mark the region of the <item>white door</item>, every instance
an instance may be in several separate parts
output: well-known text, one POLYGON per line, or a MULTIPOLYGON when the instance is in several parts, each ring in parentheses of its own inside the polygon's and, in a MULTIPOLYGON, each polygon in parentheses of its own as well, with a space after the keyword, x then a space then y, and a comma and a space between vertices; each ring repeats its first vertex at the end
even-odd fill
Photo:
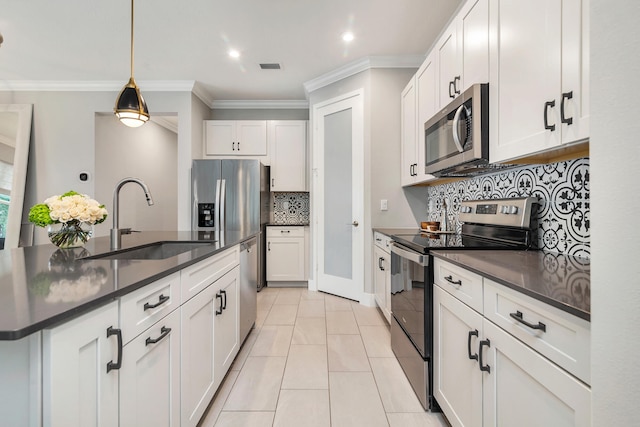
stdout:
POLYGON ((315 234, 317 238, 317 284, 318 290, 359 301, 363 297, 364 255, 364 226, 363 137, 363 92, 359 90, 314 106, 314 164, 315 168, 314 191, 316 214, 315 234))

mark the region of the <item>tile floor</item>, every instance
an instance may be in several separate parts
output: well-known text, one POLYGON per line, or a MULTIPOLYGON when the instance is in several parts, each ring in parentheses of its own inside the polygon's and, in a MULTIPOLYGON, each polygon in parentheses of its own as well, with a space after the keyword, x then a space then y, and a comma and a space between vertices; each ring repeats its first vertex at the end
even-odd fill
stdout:
POLYGON ((390 347, 389 327, 377 308, 365 307, 355 302, 330 295, 299 288, 264 288, 258 295, 258 308, 256 326, 248 337, 201 423, 200 427, 263 427, 311 426, 355 427, 359 426, 422 427, 448 427, 447 421, 440 414, 428 413, 423 410, 394 356, 390 347))

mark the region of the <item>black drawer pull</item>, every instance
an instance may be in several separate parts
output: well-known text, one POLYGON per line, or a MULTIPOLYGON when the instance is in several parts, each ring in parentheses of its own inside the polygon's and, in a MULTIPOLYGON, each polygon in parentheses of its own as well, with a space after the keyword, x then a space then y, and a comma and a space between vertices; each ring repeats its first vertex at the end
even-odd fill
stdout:
POLYGON ((528 322, 523 319, 523 313, 519 311, 516 311, 516 313, 510 313, 510 317, 530 328, 536 330, 541 330, 542 332, 546 332, 546 326, 544 323, 540 322, 536 325, 528 322))
POLYGON ((479 352, 478 350, 479 356, 479 360, 480 370, 485 372, 490 373, 490 367, 488 364, 486 365, 483 364, 482 350, 483 346, 491 347, 490 346, 490 340, 488 339, 486 340, 480 341, 479 346, 479 352))
POLYGON ((471 351, 471 340, 472 336, 474 336, 478 337, 479 333, 477 329, 476 330, 468 332, 468 355, 469 359, 474 360, 478 360, 478 354, 472 354, 471 351))
POLYGON ((145 342, 145 346, 148 346, 149 344, 153 344, 157 343, 167 336, 171 331, 171 328, 168 328, 162 325, 161 330, 161 334, 158 338, 154 339, 148 337, 145 342))
POLYGON ((555 131, 556 127, 556 125, 549 125, 548 122, 548 109, 551 108, 555 107, 555 100, 547 102, 545 102, 544 107, 544 127, 546 130, 555 131))
POLYGON ((169 300, 171 298, 168 296, 164 296, 162 293, 159 297, 159 301, 155 304, 145 303, 143 307, 145 312, 148 309, 152 309, 157 307, 163 304, 169 300))
POLYGON ((452 275, 450 275, 443 278, 450 283, 456 285, 460 285, 461 287, 462 283, 461 280, 458 280, 454 281, 452 275))
POLYGON ((565 115, 565 101, 568 100, 572 99, 573 95, 572 91, 565 93, 562 94, 561 111, 560 109, 561 115, 561 122, 566 124, 568 125, 572 125, 574 119, 570 118, 566 118, 565 115))
POLYGON ((385 259, 383 257, 379 257, 378 264, 378 266, 381 271, 385 271, 385 269, 383 265, 383 263, 385 259))
POLYGON ((216 293, 216 299, 220 298, 220 304, 219 309, 216 309, 215 314, 215 315, 219 315, 222 314, 223 308, 223 303, 222 296, 220 293, 216 293))
POLYGON ((107 364, 107 373, 112 370, 116 370, 120 369, 122 364, 123 342, 122 337, 122 333, 121 329, 117 329, 110 326, 107 330, 107 338, 115 334, 117 338, 118 350, 117 362, 109 361, 107 364))
POLYGON ((222 310, 225 310, 227 307, 227 294, 226 290, 221 290, 220 292, 224 297, 222 308, 222 310))

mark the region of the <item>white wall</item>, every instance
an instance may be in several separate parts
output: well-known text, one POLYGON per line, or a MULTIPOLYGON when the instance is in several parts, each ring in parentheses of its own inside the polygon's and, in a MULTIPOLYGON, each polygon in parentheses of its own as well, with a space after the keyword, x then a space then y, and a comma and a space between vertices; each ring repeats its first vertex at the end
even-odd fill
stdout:
POLYGON ((640 369, 639 365, 640 341, 638 330, 640 323, 640 233, 636 223, 640 206, 637 186, 640 163, 640 110, 637 81, 640 74, 640 3, 636 0, 591 0, 591 134, 590 147, 591 195, 591 249, 592 259, 591 284, 592 378, 593 426, 626 426, 637 425, 640 419, 640 369))
POLYGON ((100 114, 96 116, 95 158, 94 197, 105 205, 111 216, 102 224, 95 227, 95 235, 108 235, 113 223, 113 192, 117 182, 126 177, 139 178, 148 186, 154 201, 154 206, 148 207, 141 187, 136 184, 127 184, 121 189, 119 199, 119 227, 137 230, 177 230, 177 175, 177 134, 151 121, 141 127, 132 129, 123 126, 113 114, 100 114))
MULTIPOLYGON (((79 171, 88 171, 94 175, 95 143, 95 114, 112 112, 118 92, 55 92, 51 91, 33 92, 0 92, 0 103, 21 103, 34 105, 32 141, 30 151, 23 223, 29 207, 44 200, 51 195, 61 193, 73 189, 82 193, 94 195, 94 181, 84 183, 78 180, 79 171)), ((209 118, 211 111, 190 92, 149 92, 142 89, 151 114, 178 113, 179 124, 177 165, 178 213, 178 227, 181 231, 190 229, 190 177, 189 170, 194 153, 202 153, 202 120, 209 118)), ((34 239, 35 244, 47 242, 46 231, 37 228, 34 239)))

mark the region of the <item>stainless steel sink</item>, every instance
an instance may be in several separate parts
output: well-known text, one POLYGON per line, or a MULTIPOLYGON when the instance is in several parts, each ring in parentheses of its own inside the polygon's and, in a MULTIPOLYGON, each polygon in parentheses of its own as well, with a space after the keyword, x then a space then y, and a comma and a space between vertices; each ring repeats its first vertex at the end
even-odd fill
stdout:
POLYGON ((123 250, 96 255, 84 258, 87 260, 95 259, 124 260, 160 260, 176 256, 182 253, 201 248, 213 246, 215 242, 208 241, 206 242, 179 242, 166 241, 164 242, 158 242, 146 245, 123 250))

